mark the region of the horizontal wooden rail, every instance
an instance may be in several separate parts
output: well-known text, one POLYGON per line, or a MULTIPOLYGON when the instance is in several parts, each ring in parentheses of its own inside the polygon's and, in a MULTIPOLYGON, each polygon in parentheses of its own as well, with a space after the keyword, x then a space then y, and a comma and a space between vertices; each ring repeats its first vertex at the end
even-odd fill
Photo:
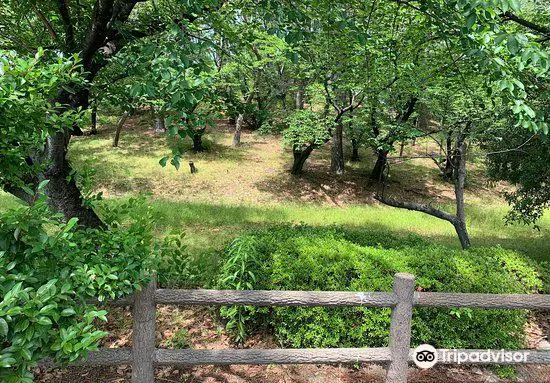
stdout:
POLYGON ((155 293, 156 304, 187 305, 238 305, 261 306, 285 306, 330 307, 353 306, 384 307, 393 307, 397 302, 397 298, 393 293, 385 292, 336 292, 314 291, 281 291, 247 290, 240 291, 230 290, 181 290, 159 289, 155 293))
MULTIPOLYGON (((179 350, 167 349, 155 349, 154 365, 170 365, 185 366, 208 365, 251 364, 257 365, 274 364, 311 364, 354 363, 368 362, 373 363, 382 363, 391 361, 390 348, 341 348, 317 349, 233 349, 209 350, 183 349, 179 350)), ((132 364, 132 350, 127 348, 120 349, 104 349, 92 353, 85 359, 76 363, 80 365, 93 366, 132 364)), ((528 353, 527 364, 550 364, 550 350, 527 350, 508 350, 504 352, 513 352, 528 353)), ((438 364, 456 364, 456 362, 443 360, 443 349, 438 349, 438 364)), ((472 354, 487 351, 470 349, 444 350, 448 352, 451 351, 472 354)), ((525 364, 525 362, 503 361, 498 364, 525 364)), ((409 352, 409 362, 413 361, 413 348, 409 352)), ((496 364, 479 361, 467 364, 496 364)))
POLYGON ((457 308, 462 307, 492 309, 535 309, 550 310, 550 295, 530 294, 486 294, 464 293, 448 293, 426 292, 415 293, 414 305, 428 307, 450 307, 457 308))
MULTIPOLYGON (((370 307, 394 307, 398 301, 394 293, 389 292, 291 291, 246 290, 240 291, 232 290, 180 289, 157 289, 155 293, 155 304, 202 306, 238 305, 259 306, 285 306, 326 307, 361 306, 370 307)), ((413 305, 423 307, 447 307, 458 308, 462 307, 492 309, 531 309, 550 310, 550 295, 534 294, 496 294, 462 293, 414 292, 413 305)), ((130 296, 108 303, 115 306, 131 306, 134 302, 134 296, 130 296)))
POLYGON ((177 350, 157 349, 156 354, 156 365, 167 365, 188 366, 195 365, 213 365, 250 364, 255 365, 278 364, 320 364, 365 362, 380 363, 391 361, 389 348, 341 348, 339 349, 237 349, 215 350, 177 350))
MULTIPOLYGON (((91 354, 77 364, 94 366, 127 364, 132 365, 132 383, 154 383, 154 366, 165 365, 185 366, 204 365, 257 364, 321 364, 344 363, 388 363, 387 383, 406 383, 409 363, 413 361, 414 350, 410 349, 411 323, 414 306, 433 307, 462 307, 492 309, 550 309, 550 295, 479 294, 459 293, 414 292, 414 276, 404 273, 395 274, 392 292, 359 292, 315 291, 212 290, 198 289, 191 290, 157 289, 155 279, 140 292, 112 303, 119 306, 132 305, 134 322, 132 341, 132 349, 105 349, 91 354), (388 348, 285 349, 244 349, 204 350, 186 349, 172 350, 155 348, 156 318, 156 304, 212 306, 229 306, 233 305, 260 306, 337 307, 349 306, 388 307, 392 309, 388 348)), ((550 351, 522 350, 508 350, 503 352, 528 353, 526 360, 503 359, 498 362, 488 360, 468 358, 488 350, 447 350, 439 349, 437 362, 441 364, 458 363, 452 358, 443 358, 451 351, 465 359, 464 364, 550 364, 550 351)))

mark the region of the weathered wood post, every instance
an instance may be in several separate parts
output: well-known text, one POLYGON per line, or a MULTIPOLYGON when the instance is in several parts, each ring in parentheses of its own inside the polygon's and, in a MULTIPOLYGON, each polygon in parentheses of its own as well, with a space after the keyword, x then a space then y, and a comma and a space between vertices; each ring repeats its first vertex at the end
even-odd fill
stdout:
POLYGON ((155 300, 156 284, 156 277, 139 292, 135 293, 133 312, 132 357, 133 362, 132 367, 132 383, 154 383, 154 369, 156 322, 156 304, 155 300))
POLYGON ((389 365, 386 383, 406 383, 408 374, 408 362, 411 334, 411 327, 414 291, 414 276, 407 273, 398 273, 394 276, 393 291, 397 298, 398 302, 392 309, 391 320, 389 345, 391 354, 391 361, 389 365))

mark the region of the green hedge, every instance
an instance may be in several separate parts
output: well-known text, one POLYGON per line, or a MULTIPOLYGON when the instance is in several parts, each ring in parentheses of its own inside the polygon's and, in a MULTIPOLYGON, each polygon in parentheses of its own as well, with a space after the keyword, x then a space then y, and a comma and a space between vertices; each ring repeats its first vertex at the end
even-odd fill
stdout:
MULTIPOLYGON (((277 228, 239 237, 230 246, 219 284, 220 288, 246 289, 354 291, 391 291, 393 274, 404 271, 415 274, 417 288, 423 291, 488 293, 533 293, 543 290, 538 266, 531 260, 515 252, 498 247, 473 249, 468 251, 432 246, 417 237, 397 238, 375 233, 344 232, 337 229, 318 229, 299 226, 277 228)), ((238 340, 242 340, 253 331, 261 328, 272 330, 281 345, 292 347, 375 347, 387 345, 391 310, 358 307, 348 308, 268 308, 232 307, 222 309, 221 314, 228 319, 228 327, 234 331, 238 340)), ((522 348, 527 313, 517 310, 444 309, 416 308, 413 319, 413 344, 426 343, 445 348, 522 348)))

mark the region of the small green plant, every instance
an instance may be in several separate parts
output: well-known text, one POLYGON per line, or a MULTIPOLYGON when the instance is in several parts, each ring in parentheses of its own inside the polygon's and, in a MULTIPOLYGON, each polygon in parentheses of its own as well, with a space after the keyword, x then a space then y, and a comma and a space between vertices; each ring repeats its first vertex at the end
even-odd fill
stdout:
MULTIPOLYGON (((228 248, 228 257, 222 271, 222 275, 220 279, 219 286, 226 289, 245 290, 253 289, 257 284, 259 273, 255 272, 261 268, 259 256, 256 240, 253 236, 243 236, 235 239, 228 248)), ((251 318, 265 310, 260 308, 249 306, 233 306, 221 308, 221 317, 228 319, 227 325, 227 329, 235 334, 235 340, 239 343, 244 342, 248 334, 247 325, 251 318)))
POLYGON ((186 232, 179 233, 174 233, 165 237, 156 247, 156 251, 159 256, 157 260, 157 266, 159 282, 162 286, 171 287, 183 287, 190 286, 195 278, 197 271, 190 257, 186 250, 186 247, 183 241, 186 232))
POLYGON ((191 348, 191 343, 189 338, 189 334, 187 329, 179 329, 173 334, 171 338, 167 340, 166 344, 168 348, 179 349, 191 348))

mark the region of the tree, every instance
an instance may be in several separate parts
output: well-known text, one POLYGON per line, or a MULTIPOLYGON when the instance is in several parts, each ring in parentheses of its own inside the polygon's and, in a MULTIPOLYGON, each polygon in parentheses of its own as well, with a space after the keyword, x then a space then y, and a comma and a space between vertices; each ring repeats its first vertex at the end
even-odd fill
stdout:
MULTIPOLYGON (((0 167, 0 186, 29 202, 29 206, 0 214, 0 294, 2 298, 0 308, 0 381, 32 383, 32 369, 46 358, 58 363, 72 362, 86 355, 88 351, 96 349, 100 339, 107 334, 97 328, 99 321, 105 321, 106 312, 89 303, 93 297, 101 300, 119 298, 132 292, 148 279, 150 264, 149 257, 154 250, 152 245, 151 218, 143 214, 131 217, 130 223, 121 224, 129 211, 122 208, 105 208, 103 223, 95 228, 80 228, 76 216, 63 223, 59 221, 64 217, 54 212, 46 204, 45 190, 50 182, 48 164, 43 161, 35 161, 48 152, 43 141, 52 140, 70 124, 82 121, 86 116, 82 112, 52 101, 60 88, 67 88, 67 92, 82 81, 77 56, 67 58, 51 55, 40 49, 31 57, 0 50, 0 167), (33 183, 35 179, 41 180, 37 185, 33 183)), ((80 202, 87 205, 90 201, 81 198, 80 202)), ((133 207, 137 201, 130 201, 133 207)))
MULTIPOLYGON (((149 12, 151 5, 140 0, 100 1, 85 1, 85 4, 77 4, 64 1, 43 3, 34 0, 23 2, 9 0, 0 4, 0 29, 4 31, 0 37, 0 47, 16 48, 22 52, 36 52, 40 46, 47 46, 66 56, 79 55, 81 59, 81 68, 88 86, 77 83, 71 92, 62 87, 58 88, 54 103, 64 105, 71 110, 87 109, 89 105, 90 86, 100 70, 108 65, 111 59, 125 46, 131 42, 167 29, 168 25, 178 25, 182 27, 197 20, 202 12, 222 6, 220 1, 206 0, 186 8, 180 7, 180 19, 164 18, 160 24, 155 12, 149 12), (14 47, 14 41, 22 43, 14 47), (43 29, 46 33, 37 33, 43 29)), ((35 154, 32 160, 44 163, 44 173, 40 176, 35 174, 35 180, 29 184, 37 185, 39 178, 47 177, 50 181, 44 190, 50 205, 54 210, 63 214, 67 218, 78 217, 81 225, 96 227, 101 225, 101 220, 91 207, 82 205, 82 196, 72 176, 73 171, 66 157, 71 135, 81 133, 80 125, 75 121, 44 142, 45 149, 40 159, 35 154)), ((21 195, 20 191, 13 191, 17 195, 21 195)))
POLYGON ((294 160, 291 170, 291 174, 297 175, 301 172, 306 161, 313 149, 323 144, 328 140, 329 136, 327 125, 331 123, 318 114, 310 110, 296 110, 288 119, 289 128, 283 132, 283 138, 285 143, 292 148, 294 160))

